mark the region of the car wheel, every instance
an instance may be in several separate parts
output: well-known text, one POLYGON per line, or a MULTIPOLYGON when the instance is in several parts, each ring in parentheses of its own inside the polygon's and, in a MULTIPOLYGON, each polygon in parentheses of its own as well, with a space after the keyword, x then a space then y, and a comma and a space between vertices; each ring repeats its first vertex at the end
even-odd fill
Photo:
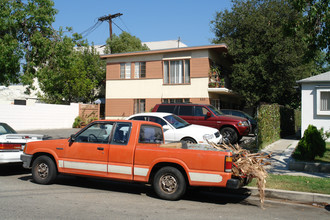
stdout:
POLYGON ((157 171, 153 180, 153 187, 156 194, 161 198, 167 200, 177 200, 181 198, 184 194, 186 190, 186 181, 182 173, 177 169, 173 167, 167 166, 168 167, 164 167, 157 171))
POLYGON ((57 173, 56 166, 54 162, 50 157, 43 155, 44 156, 39 156, 39 157, 35 159, 32 165, 32 175, 33 179, 36 183, 43 184, 51 184, 55 179, 57 175, 57 173))
POLYGON ((225 143, 227 142, 228 144, 228 142, 232 144, 236 143, 238 140, 238 136, 236 132, 233 128, 229 127, 224 127, 226 128, 222 128, 220 132, 223 137, 225 143))
POLYGON ((254 136, 257 136, 258 134, 258 129, 256 127, 253 131, 254 136))
POLYGON ((180 141, 183 141, 187 143, 188 144, 196 144, 197 143, 193 138, 189 138, 187 137, 188 138, 184 138, 180 141))

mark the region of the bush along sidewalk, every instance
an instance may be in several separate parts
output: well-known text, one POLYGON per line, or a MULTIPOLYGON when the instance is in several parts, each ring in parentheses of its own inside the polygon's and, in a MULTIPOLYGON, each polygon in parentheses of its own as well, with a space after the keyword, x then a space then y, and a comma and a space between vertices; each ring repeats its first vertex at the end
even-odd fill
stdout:
POLYGON ((292 170, 310 172, 319 172, 330 173, 330 163, 316 163, 315 160, 316 157, 323 157, 326 151, 326 144, 325 140, 328 136, 328 133, 324 134, 322 129, 318 131, 315 126, 309 125, 307 129, 305 130, 304 135, 298 144, 292 156, 294 158, 289 161, 289 169, 292 170))

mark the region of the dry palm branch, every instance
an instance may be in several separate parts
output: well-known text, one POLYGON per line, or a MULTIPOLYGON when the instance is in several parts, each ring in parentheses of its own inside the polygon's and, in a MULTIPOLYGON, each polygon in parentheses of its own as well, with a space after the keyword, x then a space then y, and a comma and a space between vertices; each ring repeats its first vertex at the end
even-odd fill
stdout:
POLYGON ((270 154, 260 153, 250 153, 250 151, 242 148, 237 144, 236 145, 226 144, 219 144, 209 143, 212 147, 222 150, 230 150, 233 155, 233 162, 232 173, 234 177, 241 178, 248 177, 249 179, 256 178, 257 180, 257 184, 258 188, 261 207, 263 207, 265 195, 265 189, 266 179, 268 174, 264 167, 266 165, 270 165, 270 163, 265 161, 265 159, 270 158, 270 154))

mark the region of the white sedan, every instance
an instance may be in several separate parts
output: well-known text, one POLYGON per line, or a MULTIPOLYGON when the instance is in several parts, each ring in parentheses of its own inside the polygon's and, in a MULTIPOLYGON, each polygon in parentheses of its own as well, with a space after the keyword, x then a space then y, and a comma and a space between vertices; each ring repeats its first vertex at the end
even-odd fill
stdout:
POLYGON ((11 163, 22 162, 20 158, 26 143, 34 141, 40 141, 43 139, 43 135, 35 134, 17 134, 17 132, 8 125, 5 123, 0 123, 0 164, 7 163, 11 163))
POLYGON ((141 113, 133 115, 127 118, 129 120, 138 120, 149 121, 157 123, 162 125, 164 131, 165 141, 167 143, 182 141, 189 143, 207 143, 206 139, 211 142, 218 143, 222 142, 222 137, 220 133, 217 129, 209 127, 191 124, 190 124, 176 115, 170 113, 154 112, 147 113, 141 113))

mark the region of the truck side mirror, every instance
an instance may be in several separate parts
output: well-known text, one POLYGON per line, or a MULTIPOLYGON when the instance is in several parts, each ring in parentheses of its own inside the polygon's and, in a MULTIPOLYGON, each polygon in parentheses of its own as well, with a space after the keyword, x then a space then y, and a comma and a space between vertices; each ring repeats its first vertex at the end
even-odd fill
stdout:
POLYGON ((210 118, 211 117, 211 113, 209 112, 207 112, 205 118, 210 118))
POLYGON ((76 138, 75 134, 71 134, 69 141, 70 143, 75 142, 76 138))

